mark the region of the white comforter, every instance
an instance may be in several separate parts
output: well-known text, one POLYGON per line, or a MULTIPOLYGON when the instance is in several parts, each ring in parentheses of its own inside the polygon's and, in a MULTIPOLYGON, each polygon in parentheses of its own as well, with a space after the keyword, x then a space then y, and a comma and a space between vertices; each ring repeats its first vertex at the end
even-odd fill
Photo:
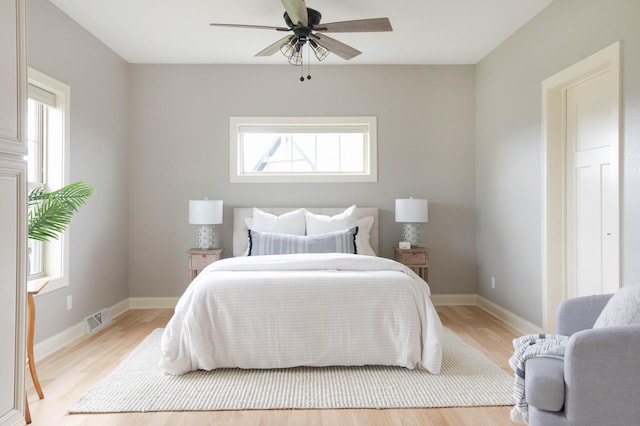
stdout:
POLYGON ((429 286, 407 267, 390 259, 369 256, 342 254, 305 254, 230 258, 211 264, 196 277, 179 300, 174 315, 165 329, 161 343, 162 354, 160 364, 167 373, 178 375, 194 370, 237 367, 244 368, 281 368, 299 366, 360 365, 394 365, 408 368, 423 367, 434 373, 439 373, 441 364, 441 343, 442 325, 430 299, 429 286))

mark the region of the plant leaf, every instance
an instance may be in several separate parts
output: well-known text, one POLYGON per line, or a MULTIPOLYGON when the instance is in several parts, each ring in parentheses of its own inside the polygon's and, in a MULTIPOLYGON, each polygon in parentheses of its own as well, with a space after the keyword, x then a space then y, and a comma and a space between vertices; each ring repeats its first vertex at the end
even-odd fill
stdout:
POLYGON ((51 241, 59 238, 60 234, 64 232, 70 223, 73 215, 87 200, 94 192, 94 188, 81 181, 77 181, 66 186, 58 190, 48 193, 41 188, 36 188, 29 193, 28 201, 29 213, 28 212, 29 225, 28 234, 29 238, 40 241, 51 241))

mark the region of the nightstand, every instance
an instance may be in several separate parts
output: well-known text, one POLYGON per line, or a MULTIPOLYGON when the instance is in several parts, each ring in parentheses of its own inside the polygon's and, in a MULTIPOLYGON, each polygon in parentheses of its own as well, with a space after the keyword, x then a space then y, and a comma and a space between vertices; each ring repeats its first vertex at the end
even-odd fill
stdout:
POLYGON ((394 260, 411 268, 417 269, 419 274, 423 280, 428 281, 428 270, 429 266, 428 249, 423 247, 419 247, 408 249, 400 249, 396 247, 394 249, 394 260))
POLYGON ((222 259, 222 255, 223 249, 212 249, 208 250, 194 249, 189 249, 188 254, 189 259, 188 266, 188 277, 189 283, 208 265, 218 260, 222 259))

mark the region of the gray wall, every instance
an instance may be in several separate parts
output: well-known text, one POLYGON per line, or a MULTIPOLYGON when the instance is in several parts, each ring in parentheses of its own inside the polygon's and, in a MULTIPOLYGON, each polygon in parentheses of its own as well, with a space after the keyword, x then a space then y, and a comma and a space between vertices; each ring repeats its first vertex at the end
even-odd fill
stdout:
POLYGON ((129 185, 127 141, 127 63, 46 0, 28 0, 27 5, 27 40, 29 65, 71 86, 71 181, 83 180, 96 188, 96 192, 85 206, 75 215, 70 228, 70 286, 36 297, 37 318, 36 325, 36 340, 40 341, 81 321, 89 314, 118 302, 128 297, 128 192, 129 185), (66 295, 73 295, 73 309, 66 310, 66 295))
POLYGON ((429 198, 429 223, 423 227, 424 240, 431 250, 430 284, 434 293, 476 293, 475 235, 474 66, 312 66, 313 80, 302 83, 298 81, 300 69, 289 66, 180 65, 132 65, 130 77, 130 240, 130 297, 179 296, 187 285, 187 249, 195 245, 195 226, 188 225, 188 200, 206 197, 225 200, 224 223, 217 227, 226 256, 231 255, 232 227, 232 208, 243 206, 346 206, 353 204, 380 207, 380 246, 382 256, 392 256, 392 246, 401 239, 401 225, 394 222, 394 200, 411 196, 429 198), (353 184, 229 184, 229 115, 373 115, 378 117, 378 182, 353 184))
POLYGON ((541 234, 542 201, 541 138, 541 84, 543 80, 618 40, 622 40, 622 124, 623 134, 621 170, 622 198, 621 221, 621 240, 622 284, 640 283, 640 199, 640 79, 640 0, 557 0, 476 65, 476 160, 478 293, 535 324, 541 324, 541 234), (491 290, 490 276, 496 276, 496 290, 491 290))
POLYGON ((38 297, 38 341, 79 321, 86 315, 128 297, 179 296, 186 284, 186 250, 195 244, 195 228, 187 223, 187 200, 206 196, 225 200, 225 223, 218 227, 222 246, 231 249, 231 209, 235 206, 262 205, 369 205, 381 208, 381 255, 391 256, 391 248, 401 237, 401 225, 393 222, 393 201, 399 197, 427 197, 430 201, 430 222, 422 228, 431 253, 430 283, 434 293, 478 293, 534 323, 541 324, 541 81, 617 40, 623 40, 622 280, 624 285, 639 281, 640 228, 640 166, 640 80, 634 77, 640 75, 640 2, 633 0, 557 0, 475 66, 315 66, 311 82, 298 82, 299 69, 287 66, 181 65, 129 65, 45 0, 28 1, 28 36, 29 64, 72 86, 72 180, 83 179, 97 187, 96 195, 73 221, 71 248, 71 287, 38 297), (374 115, 378 117, 379 182, 363 184, 230 184, 228 180, 228 117, 232 115, 374 115), (74 310, 66 312, 66 294, 74 295, 74 310), (496 276, 497 290, 490 289, 489 277, 496 276))

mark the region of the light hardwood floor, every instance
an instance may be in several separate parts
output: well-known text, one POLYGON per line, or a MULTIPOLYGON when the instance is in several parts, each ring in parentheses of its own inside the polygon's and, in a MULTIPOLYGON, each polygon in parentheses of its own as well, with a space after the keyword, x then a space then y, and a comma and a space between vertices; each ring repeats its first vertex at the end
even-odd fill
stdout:
MULTIPOLYGON (((96 414, 88 415, 68 414, 68 410, 81 396, 84 392, 115 368, 122 359, 154 329, 165 326, 172 314, 173 310, 131 310, 118 317, 108 328, 52 355, 37 363, 38 373, 46 399, 39 400, 29 378, 27 382, 33 425, 242 425, 329 425, 509 425, 509 407, 447 408, 439 409, 381 409, 297 410, 257 410, 233 411, 96 414)), ((469 343, 480 350, 511 374, 507 361, 512 351, 511 340, 518 334, 479 308, 468 306, 437 307, 443 324, 469 343)))

